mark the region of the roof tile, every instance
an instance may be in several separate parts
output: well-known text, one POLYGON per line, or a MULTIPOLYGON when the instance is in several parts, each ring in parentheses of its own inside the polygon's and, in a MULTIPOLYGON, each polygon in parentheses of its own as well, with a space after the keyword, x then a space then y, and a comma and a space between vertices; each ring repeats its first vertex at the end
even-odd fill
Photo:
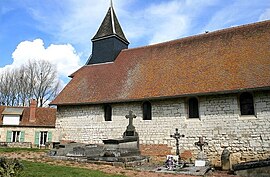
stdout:
MULTIPOLYGON (((54 108, 45 108, 37 107, 35 116, 36 116, 35 122, 31 122, 29 121, 30 115, 30 108, 28 107, 12 107, 0 106, 0 115, 2 115, 3 111, 7 108, 23 108, 24 110, 22 114, 22 118, 20 122, 19 126, 32 126, 49 127, 53 127, 55 126, 56 116, 56 109, 54 108)), ((3 123, 3 119, 0 119, 0 125, 4 124, 3 123)))
POLYGON ((84 66, 72 75, 72 79, 68 84, 51 104, 57 105, 68 104, 91 104, 111 102, 121 102, 157 98, 173 97, 197 94, 203 94, 235 91, 244 89, 265 88, 270 89, 270 21, 265 21, 257 23, 231 28, 176 40, 154 45, 124 50, 119 54, 116 60, 112 63, 88 66, 84 66))

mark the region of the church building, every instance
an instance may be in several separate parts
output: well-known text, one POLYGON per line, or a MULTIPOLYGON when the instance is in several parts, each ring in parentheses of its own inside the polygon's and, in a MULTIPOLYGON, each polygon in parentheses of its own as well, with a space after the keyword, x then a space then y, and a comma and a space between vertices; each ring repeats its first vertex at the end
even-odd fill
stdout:
POLYGON ((87 143, 102 143, 102 139, 117 138, 121 137, 129 122, 125 117, 131 110, 137 116, 133 121, 140 140, 141 147, 150 147, 148 151, 161 151, 164 147, 175 153, 175 140, 171 136, 177 127, 180 133, 186 136, 179 139, 180 153, 189 151, 192 155, 191 159, 195 159, 200 149, 193 144, 201 137, 209 144, 203 148, 213 165, 220 165, 220 158, 223 150, 227 148, 231 153, 231 159, 232 163, 269 158, 270 154, 270 20, 216 31, 183 38, 158 44, 128 49, 129 42, 125 36, 112 6, 111 6, 92 41, 92 54, 85 65, 70 76, 72 79, 51 104, 57 106, 56 128, 58 133, 59 140, 73 141, 87 143))

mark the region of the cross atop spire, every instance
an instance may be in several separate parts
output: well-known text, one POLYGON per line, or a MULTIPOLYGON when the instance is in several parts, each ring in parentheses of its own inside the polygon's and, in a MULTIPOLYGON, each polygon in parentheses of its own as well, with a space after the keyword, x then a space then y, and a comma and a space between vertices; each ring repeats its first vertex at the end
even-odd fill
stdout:
POLYGON ((113 6, 113 2, 114 1, 110 0, 110 5, 111 9, 113 6))

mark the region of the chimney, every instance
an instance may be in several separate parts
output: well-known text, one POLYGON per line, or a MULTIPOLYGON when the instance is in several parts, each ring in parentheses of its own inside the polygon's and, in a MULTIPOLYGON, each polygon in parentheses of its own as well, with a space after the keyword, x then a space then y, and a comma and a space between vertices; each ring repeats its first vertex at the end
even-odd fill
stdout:
POLYGON ((30 115, 29 122, 35 122, 36 118, 36 113, 37 101, 35 99, 31 99, 30 104, 30 115))

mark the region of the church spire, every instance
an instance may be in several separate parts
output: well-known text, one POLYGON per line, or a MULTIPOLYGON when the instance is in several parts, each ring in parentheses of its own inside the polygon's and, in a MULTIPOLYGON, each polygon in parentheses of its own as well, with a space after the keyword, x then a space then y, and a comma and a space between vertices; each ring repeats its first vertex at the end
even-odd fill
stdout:
POLYGON ((112 0, 110 0, 110 6, 104 19, 95 36, 93 37, 92 41, 98 40, 104 38, 115 36, 119 38, 124 42, 128 44, 130 44, 129 43, 124 34, 121 27, 119 22, 116 16, 113 8, 113 4, 112 0))
POLYGON ((129 48, 128 47, 129 43, 124 34, 114 11, 112 0, 110 0, 110 6, 107 12, 105 17, 102 22, 97 32, 93 38, 92 39, 93 46, 92 47, 92 54, 89 58, 86 64, 88 65, 93 64, 101 63, 112 62, 116 59, 121 50, 129 48))

